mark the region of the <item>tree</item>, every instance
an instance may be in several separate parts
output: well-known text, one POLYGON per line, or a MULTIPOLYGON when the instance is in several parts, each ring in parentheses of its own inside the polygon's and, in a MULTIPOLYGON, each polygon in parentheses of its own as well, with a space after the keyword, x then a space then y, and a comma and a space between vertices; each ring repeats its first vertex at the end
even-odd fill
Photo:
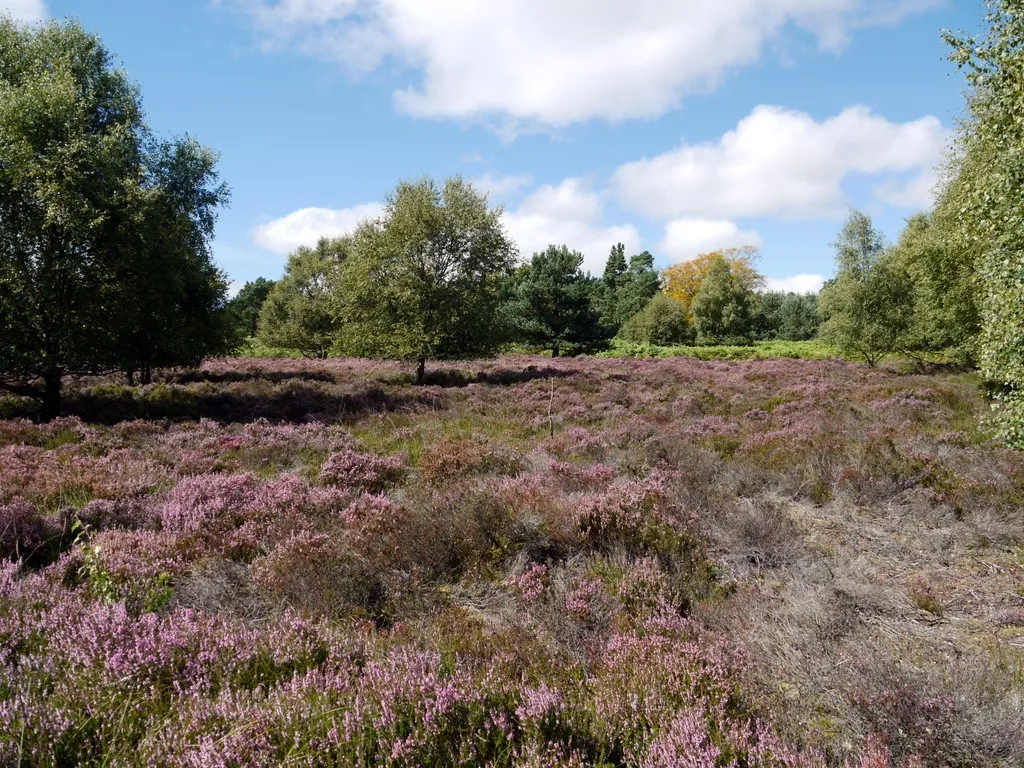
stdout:
POLYGON ((500 209, 488 209, 487 198, 457 176, 438 186, 432 179, 401 183, 388 198, 382 219, 363 222, 356 232, 353 252, 342 266, 337 305, 344 326, 340 346, 351 354, 415 361, 417 382, 423 381, 427 359, 459 359, 494 354, 507 335, 498 320, 502 285, 516 262, 515 247, 503 229, 500 209))
POLYGON ((755 295, 752 309, 751 326, 751 331, 754 338, 761 341, 778 339, 782 323, 781 312, 788 294, 780 291, 770 291, 755 295))
POLYGON ((792 292, 770 291, 755 295, 752 316, 752 333, 756 340, 775 340, 800 341, 814 338, 817 334, 820 323, 817 306, 817 295, 813 293, 798 294, 792 292))
POLYGON ((764 279, 754 266, 757 255, 757 249, 751 245, 738 248, 721 249, 700 254, 694 259, 673 265, 665 269, 662 274, 663 289, 666 295, 679 301, 689 310, 702 282, 718 259, 724 259, 730 268, 733 280, 753 293, 763 287, 764 279))
POLYGON ((196 365, 208 356, 228 353, 234 345, 226 305, 227 279, 213 263, 210 242, 214 234, 215 208, 226 199, 226 187, 218 182, 215 154, 189 138, 172 142, 151 142, 143 159, 146 175, 134 208, 134 221, 122 228, 120 245, 123 251, 115 282, 117 326, 109 331, 113 350, 112 363, 126 374, 131 384, 137 372, 143 384, 151 383, 153 369, 166 366, 196 365))
POLYGON ((617 243, 611 249, 602 278, 605 285, 612 293, 616 293, 621 286, 628 268, 625 253, 625 245, 622 243, 617 243))
POLYGON ((228 310, 235 340, 239 344, 247 338, 256 336, 258 331, 260 311, 275 282, 264 277, 260 277, 255 280, 246 282, 235 297, 228 302, 228 310))
POLYGON ((604 324, 613 336, 627 320, 641 310, 660 288, 660 279, 653 267, 654 257, 647 251, 631 256, 627 264, 624 244, 618 242, 611 250, 600 284, 596 286, 595 301, 604 324))
POLYGON ((579 349, 591 349, 604 343, 608 337, 601 325, 599 316, 592 306, 590 280, 581 270, 583 255, 564 246, 551 245, 544 251, 533 255, 531 261, 522 267, 515 276, 506 310, 513 333, 518 339, 549 347, 556 358, 567 346, 579 349))
POLYGON ((893 251, 893 258, 896 265, 907 273, 914 287, 914 310, 908 345, 914 350, 929 351, 943 351, 952 359, 968 363, 974 360, 980 326, 979 298, 976 265, 973 251, 960 245, 951 230, 959 225, 947 194, 943 195, 934 213, 920 213, 910 218, 893 251))
POLYGON ((654 258, 649 252, 644 251, 639 254, 631 256, 628 268, 623 278, 622 283, 619 289, 616 304, 616 320, 621 324, 645 308, 650 300, 659 292, 661 283, 659 276, 654 268, 654 258))
POLYGON ((335 239, 321 238, 315 248, 300 247, 288 257, 284 275, 270 290, 260 310, 258 336, 261 341, 269 346, 281 347, 296 350, 305 357, 313 359, 325 359, 338 337, 339 325, 332 307, 333 298, 337 288, 339 271, 351 250, 351 240, 346 238, 335 239))
POLYGON ((799 294, 790 293, 786 295, 780 307, 778 316, 779 322, 776 338, 789 341, 802 341, 811 339, 817 336, 821 322, 818 309, 818 295, 813 293, 799 294))
POLYGON ((0 383, 5 389, 40 399, 49 417, 60 413, 63 380, 68 376, 186 362, 223 346, 222 308, 226 283, 210 261, 209 244, 217 206, 227 201, 227 188, 217 182, 213 154, 191 141, 157 142, 143 120, 138 90, 115 65, 101 41, 74 23, 20 27, 8 17, 0 17, 0 370, 0 383))
POLYGON ((692 340, 692 333, 686 308, 678 301, 669 297, 662 292, 658 292, 641 311, 633 316, 625 323, 621 335, 626 341, 659 345, 683 344, 692 340))
POLYGON ((986 30, 980 37, 947 32, 943 36, 952 49, 951 58, 966 74, 972 90, 968 97, 969 115, 958 132, 962 174, 953 178, 969 182, 960 186, 960 226, 955 230, 957 247, 967 249, 974 254, 980 298, 981 331, 977 343, 982 376, 997 392, 995 425, 1000 438, 1012 445, 1024 448, 1024 237, 1024 131, 1024 4, 1019 0, 986 0, 986 30))
POLYGON ((862 357, 872 368, 889 353, 906 348, 913 312, 913 288, 909 277, 886 250, 884 239, 866 214, 852 210, 835 244, 836 252, 837 277, 823 288, 819 300, 820 311, 825 321, 821 331, 822 338, 834 344, 844 354, 862 357))
POLYGON ((698 344, 751 344, 751 307, 754 295, 743 279, 734 275, 727 260, 720 257, 714 261, 702 282, 690 308, 698 344))

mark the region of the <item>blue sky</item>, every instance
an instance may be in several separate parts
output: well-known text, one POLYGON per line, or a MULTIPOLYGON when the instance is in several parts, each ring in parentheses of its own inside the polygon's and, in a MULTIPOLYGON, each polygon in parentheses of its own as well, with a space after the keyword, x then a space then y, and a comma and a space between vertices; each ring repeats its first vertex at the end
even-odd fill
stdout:
POLYGON ((982 16, 980 0, 413 0, 2 0, 0 7, 25 20, 73 17, 101 36, 141 88, 150 124, 161 134, 189 134, 221 153, 220 171, 233 190, 231 204, 220 216, 215 246, 217 261, 237 283, 260 276, 279 277, 288 251, 323 234, 339 235, 372 214, 400 179, 458 174, 472 180, 504 206, 506 225, 525 257, 553 241, 581 250, 591 271, 600 271, 611 245, 621 239, 632 253, 648 248, 662 267, 716 247, 753 243, 761 247, 760 267, 774 287, 811 288, 832 272, 832 242, 850 205, 863 209, 893 239, 909 214, 928 206, 938 164, 962 105, 963 80, 947 61, 940 30, 979 28, 982 16))

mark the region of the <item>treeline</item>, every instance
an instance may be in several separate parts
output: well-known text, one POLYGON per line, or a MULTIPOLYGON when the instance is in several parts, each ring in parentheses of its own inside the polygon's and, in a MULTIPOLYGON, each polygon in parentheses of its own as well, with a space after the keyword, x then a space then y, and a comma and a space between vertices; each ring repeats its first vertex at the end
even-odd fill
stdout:
POLYGON ((416 360, 420 379, 426 360, 484 355, 515 345, 536 351, 549 350, 553 356, 591 352, 605 348, 613 337, 648 344, 750 344, 758 340, 801 340, 815 337, 819 324, 816 295, 759 291, 765 282, 753 267, 754 249, 716 251, 658 273, 649 251, 627 257, 623 243, 612 246, 603 274, 595 277, 583 271, 583 254, 556 243, 517 265, 516 251, 484 197, 459 178, 452 178, 441 188, 429 179, 398 185, 381 220, 364 222, 349 238, 323 239, 313 248, 301 247, 289 256, 283 277, 274 284, 262 278, 246 284, 229 306, 240 336, 254 329, 262 345, 292 349, 310 358, 349 354, 416 360), (451 249, 452 238, 461 243, 490 243, 496 252, 489 257, 451 249))
POLYGON ((218 179, 215 154, 190 138, 167 140, 156 137, 145 122, 138 88, 128 80, 99 40, 75 23, 22 27, 0 14, 0 389, 40 399, 48 416, 60 413, 62 384, 65 377, 118 371, 147 382, 156 367, 197 364, 207 356, 227 352, 233 344, 225 306, 226 278, 213 264, 210 248, 217 208, 227 200, 228 190, 218 179))

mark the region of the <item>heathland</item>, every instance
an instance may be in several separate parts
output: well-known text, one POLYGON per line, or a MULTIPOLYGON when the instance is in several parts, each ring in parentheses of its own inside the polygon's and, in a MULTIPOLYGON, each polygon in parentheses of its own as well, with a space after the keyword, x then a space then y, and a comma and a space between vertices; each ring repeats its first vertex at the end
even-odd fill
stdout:
POLYGON ((350 359, 216 361, 141 388, 88 378, 66 394, 70 415, 41 425, 14 417, 0 422, 0 548, 9 561, 0 569, 0 763, 27 765, 532 765, 753 766, 1018 765, 1024 758, 1024 456, 989 441, 979 426, 985 406, 974 374, 914 374, 837 360, 558 359, 522 356, 440 366, 415 386, 407 366, 350 359))

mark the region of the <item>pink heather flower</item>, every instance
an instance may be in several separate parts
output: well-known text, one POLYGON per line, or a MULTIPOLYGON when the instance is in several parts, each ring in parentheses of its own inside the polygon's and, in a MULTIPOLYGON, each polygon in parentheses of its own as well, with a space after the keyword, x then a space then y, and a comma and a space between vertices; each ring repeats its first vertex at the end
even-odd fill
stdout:
POLYGON ((680 711, 671 722, 651 744, 647 756, 637 764, 642 768, 715 768, 722 753, 720 749, 711 738, 705 713, 701 709, 694 708, 680 711))
POLYGON ((33 506, 25 501, 15 501, 9 504, 0 504, 0 558, 19 560, 33 554, 44 542, 47 534, 46 525, 33 506))
POLYGON ((563 702, 563 698, 560 692, 551 688, 546 683, 542 683, 537 687, 527 687, 522 689, 520 705, 516 708, 516 714, 524 727, 542 726, 549 716, 559 717, 563 702))
POLYGON ((548 568, 545 564, 534 564, 524 572, 508 578, 504 581, 504 585, 517 591, 525 602, 533 601, 542 595, 546 587, 548 568))
POLYGON ((720 416, 714 415, 709 415, 701 418, 690 425, 685 429, 686 433, 699 438, 711 437, 735 434, 739 431, 738 426, 720 416))
POLYGON ((565 608, 570 613, 582 617, 590 615, 593 603, 603 592, 603 586, 601 580, 594 578, 588 578, 576 589, 569 593, 565 600, 565 608))
POLYGON ((330 455, 320 471, 319 479, 323 483, 371 492, 380 491, 397 484, 404 474, 404 466, 402 460, 396 456, 382 457, 357 453, 349 449, 330 455))
POLYGON ((392 520, 400 508, 385 494, 364 493, 339 513, 340 519, 352 528, 367 529, 374 529, 392 520))

